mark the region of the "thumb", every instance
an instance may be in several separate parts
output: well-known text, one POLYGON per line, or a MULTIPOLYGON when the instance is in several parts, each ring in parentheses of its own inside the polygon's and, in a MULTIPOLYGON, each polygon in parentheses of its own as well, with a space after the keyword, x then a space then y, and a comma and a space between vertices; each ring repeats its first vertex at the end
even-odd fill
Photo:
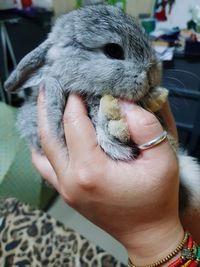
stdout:
MULTIPOLYGON (((153 113, 150 113, 150 112, 135 104, 123 101, 120 102, 122 112, 125 116, 127 121, 131 138, 137 145, 141 145, 152 140, 158 136, 163 132, 163 128, 158 120, 153 113)), ((156 146, 151 149, 160 147, 161 146, 156 146)), ((162 142, 165 143, 167 142, 162 142)))

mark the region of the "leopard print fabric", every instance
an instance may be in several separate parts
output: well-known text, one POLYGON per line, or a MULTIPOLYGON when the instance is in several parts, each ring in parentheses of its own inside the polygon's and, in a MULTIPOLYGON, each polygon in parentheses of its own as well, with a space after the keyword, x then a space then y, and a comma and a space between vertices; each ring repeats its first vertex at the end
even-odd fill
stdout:
POLYGON ((73 230, 66 228, 59 222, 46 213, 42 211, 35 209, 12 198, 0 199, 0 267, 47 267, 101 267, 124 267, 126 266, 119 262, 117 260, 102 249, 94 245, 73 230))

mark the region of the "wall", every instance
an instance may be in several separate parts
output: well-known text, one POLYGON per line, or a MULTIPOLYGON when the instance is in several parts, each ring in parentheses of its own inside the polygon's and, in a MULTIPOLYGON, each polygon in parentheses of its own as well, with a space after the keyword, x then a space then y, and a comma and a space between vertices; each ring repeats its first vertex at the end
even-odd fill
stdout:
POLYGON ((53 0, 53 5, 56 16, 63 14, 72 10, 76 7, 76 1, 74 0, 53 0))
POLYGON ((185 28, 186 26, 187 20, 188 22, 191 18, 191 16, 189 12, 189 8, 194 5, 200 5, 200 0, 176 0, 175 6, 173 7, 171 15, 169 17, 167 22, 160 22, 158 25, 159 28, 163 27, 164 28, 170 28, 175 26, 179 26, 181 28, 185 28))
MULTIPOLYGON (((154 0, 127 0, 127 9, 126 7, 127 13, 128 13, 134 16, 136 16, 140 13, 152 13, 153 7, 153 3, 156 1, 154 0)), ((76 0, 53 0, 54 9, 57 16, 64 13, 70 11, 76 7, 76 0)))
POLYGON ((127 0, 127 5, 126 12, 134 16, 138 16, 138 14, 145 14, 143 13, 151 14, 153 13, 153 9, 155 1, 156 0, 127 0))

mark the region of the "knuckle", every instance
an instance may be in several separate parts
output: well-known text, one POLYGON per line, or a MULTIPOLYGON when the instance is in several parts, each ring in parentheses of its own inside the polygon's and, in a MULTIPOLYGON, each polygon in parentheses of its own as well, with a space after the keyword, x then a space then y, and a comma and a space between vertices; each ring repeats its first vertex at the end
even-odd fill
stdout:
POLYGON ((75 112, 71 112, 67 111, 69 112, 65 112, 63 118, 63 123, 65 124, 78 125, 78 117, 76 113, 75 112))
POLYGON ((59 192, 65 202, 71 206, 74 207, 80 203, 80 194, 84 192, 82 191, 87 191, 89 192, 94 190, 95 186, 95 178, 94 180, 95 175, 90 175, 95 172, 88 171, 87 167, 79 168, 81 167, 76 168, 76 166, 72 166, 74 167, 69 170, 68 176, 72 182, 72 185, 71 183, 67 185, 65 180, 60 185, 59 192))
POLYGON ((144 117, 140 120, 140 124, 144 126, 145 127, 154 127, 159 125, 160 124, 158 120, 155 116, 155 115, 151 113, 148 113, 144 116, 146 117, 144 117))
POLYGON ((82 189, 86 190, 90 190, 94 189, 95 185, 95 180, 94 182, 95 173, 94 175, 90 174, 92 173, 91 170, 89 172, 87 168, 83 167, 82 169, 81 167, 77 173, 76 178, 77 185, 82 189))

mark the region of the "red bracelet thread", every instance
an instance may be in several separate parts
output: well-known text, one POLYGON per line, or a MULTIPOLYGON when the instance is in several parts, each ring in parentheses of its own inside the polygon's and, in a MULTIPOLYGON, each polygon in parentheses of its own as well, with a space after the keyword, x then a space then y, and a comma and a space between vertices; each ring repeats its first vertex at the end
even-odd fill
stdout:
POLYGON ((185 246, 184 247, 181 252, 181 256, 169 265, 168 267, 182 267, 180 266, 187 267, 195 267, 199 266, 200 260, 199 250, 200 248, 196 246, 198 245, 193 241, 193 239, 191 235, 189 235, 185 246))

